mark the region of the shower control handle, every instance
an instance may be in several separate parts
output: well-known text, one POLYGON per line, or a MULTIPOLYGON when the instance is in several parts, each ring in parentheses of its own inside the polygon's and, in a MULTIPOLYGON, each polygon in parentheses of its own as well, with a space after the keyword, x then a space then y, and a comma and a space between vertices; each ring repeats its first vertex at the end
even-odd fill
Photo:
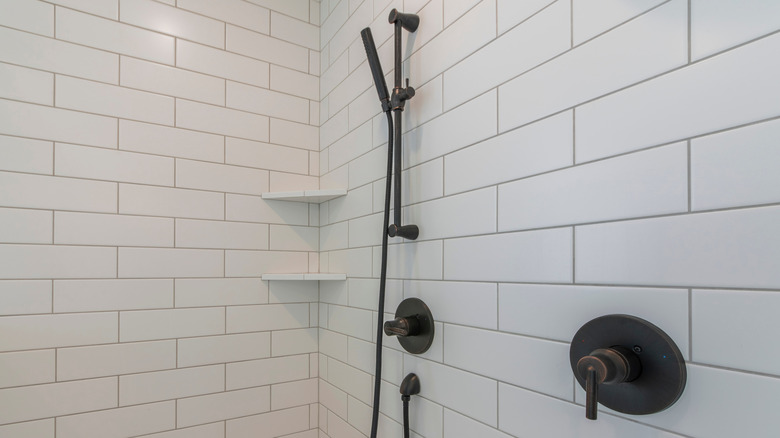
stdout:
POLYGON ((384 331, 387 336, 397 336, 402 337, 415 336, 420 333, 420 323, 417 316, 410 316, 408 317, 398 317, 393 320, 384 322, 384 331))
POLYGON ((585 379, 586 401, 586 419, 597 420, 598 393, 599 385, 614 385, 635 380, 641 371, 641 365, 637 356, 631 351, 624 347, 617 346, 608 348, 600 348, 593 351, 587 356, 582 357, 577 363, 577 370, 581 377, 585 379))

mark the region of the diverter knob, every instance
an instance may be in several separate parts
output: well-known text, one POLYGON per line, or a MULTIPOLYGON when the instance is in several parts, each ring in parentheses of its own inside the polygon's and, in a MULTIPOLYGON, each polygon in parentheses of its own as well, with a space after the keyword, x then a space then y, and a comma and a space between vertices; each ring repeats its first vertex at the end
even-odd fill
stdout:
POLYGON ((603 348, 592 351, 589 355, 581 358, 577 363, 577 373, 586 380, 586 418, 593 420, 597 419, 598 391, 599 385, 610 385, 633 381, 638 377, 641 371, 641 364, 637 356, 625 347, 618 346, 611 348, 603 348))

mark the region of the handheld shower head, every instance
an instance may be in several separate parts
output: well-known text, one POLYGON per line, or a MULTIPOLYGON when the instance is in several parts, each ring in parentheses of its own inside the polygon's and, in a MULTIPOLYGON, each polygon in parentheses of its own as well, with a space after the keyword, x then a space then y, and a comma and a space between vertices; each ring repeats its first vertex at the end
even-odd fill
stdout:
POLYGON ((390 107, 390 99, 382 68, 379 59, 376 47, 372 36, 371 29, 367 27, 361 31, 361 35, 366 52, 367 58, 372 74, 374 82, 382 107, 383 111, 389 111, 390 107))
POLYGON ((412 33, 416 31, 419 25, 420 19, 418 15, 412 14, 402 13, 394 9, 390 13, 388 19, 390 23, 394 23, 399 22, 402 27, 408 31, 412 33))

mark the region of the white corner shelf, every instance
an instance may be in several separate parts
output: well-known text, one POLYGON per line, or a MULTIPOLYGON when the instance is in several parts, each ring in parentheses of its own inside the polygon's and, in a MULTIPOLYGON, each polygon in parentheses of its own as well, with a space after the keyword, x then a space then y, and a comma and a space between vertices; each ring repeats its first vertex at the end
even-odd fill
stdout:
POLYGON ((268 192, 262 194, 262 198, 268 200, 290 201, 294 202, 315 203, 322 203, 346 195, 348 191, 345 189, 324 189, 320 190, 308 190, 281 192, 268 192))
POLYGON ((271 280, 292 281, 341 281, 346 280, 346 274, 342 273, 291 273, 287 274, 262 274, 261 278, 265 281, 271 280))

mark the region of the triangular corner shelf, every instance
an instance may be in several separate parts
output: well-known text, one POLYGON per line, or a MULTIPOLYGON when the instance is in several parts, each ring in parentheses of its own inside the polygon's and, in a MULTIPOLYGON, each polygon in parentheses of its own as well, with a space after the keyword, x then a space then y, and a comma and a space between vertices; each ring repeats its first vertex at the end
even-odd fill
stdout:
POLYGON ((278 192, 268 192, 262 194, 262 198, 268 200, 287 201, 309 203, 322 203, 346 195, 348 190, 344 189, 320 189, 318 190, 309 190, 278 192))

